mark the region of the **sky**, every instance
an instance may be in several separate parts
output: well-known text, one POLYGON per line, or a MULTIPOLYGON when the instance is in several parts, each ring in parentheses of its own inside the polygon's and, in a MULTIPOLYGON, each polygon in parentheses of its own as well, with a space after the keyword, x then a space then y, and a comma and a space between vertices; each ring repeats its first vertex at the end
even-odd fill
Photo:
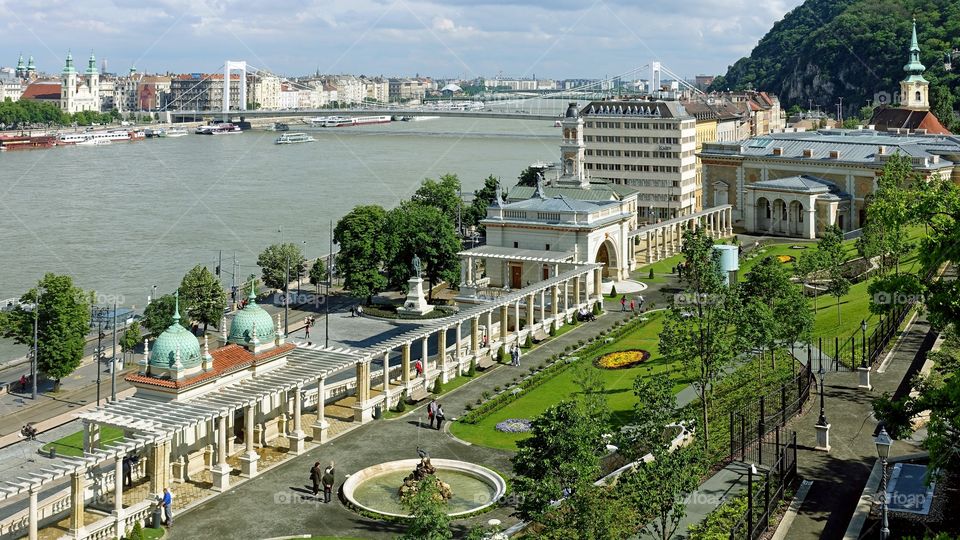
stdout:
POLYGON ((697 74, 722 74, 729 65, 747 54, 772 25, 802 0, 578 0, 0 0, 0 66, 15 66, 18 53, 34 56, 39 70, 58 74, 69 49, 82 66, 92 50, 100 61, 106 57, 110 72, 124 72, 133 64, 139 71, 184 73, 222 71, 224 60, 244 60, 255 68, 291 77, 315 72, 394 76, 427 75, 440 78, 509 77, 565 78, 646 77, 650 60, 658 60, 669 70, 688 79, 697 74))

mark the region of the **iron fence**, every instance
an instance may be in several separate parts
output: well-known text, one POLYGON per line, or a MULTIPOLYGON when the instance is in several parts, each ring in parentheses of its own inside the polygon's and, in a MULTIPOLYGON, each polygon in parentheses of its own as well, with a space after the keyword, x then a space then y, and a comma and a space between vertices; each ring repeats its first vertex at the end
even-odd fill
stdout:
POLYGON ((747 509, 736 525, 730 531, 729 540, 756 540, 765 534, 770 525, 771 517, 776 514, 781 501, 785 499, 798 480, 797 467, 797 439, 796 432, 791 432, 790 436, 781 441, 781 431, 779 427, 763 438, 773 437, 771 444, 775 445, 774 457, 769 467, 752 465, 748 472, 748 484, 746 493, 747 509))

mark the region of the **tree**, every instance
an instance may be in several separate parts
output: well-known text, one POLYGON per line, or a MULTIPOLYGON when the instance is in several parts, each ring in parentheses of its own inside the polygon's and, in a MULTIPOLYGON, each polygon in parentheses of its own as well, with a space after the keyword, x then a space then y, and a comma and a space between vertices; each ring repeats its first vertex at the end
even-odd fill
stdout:
POLYGON ((90 329, 90 310, 89 295, 74 285, 70 276, 46 273, 36 286, 25 293, 20 299, 21 303, 35 305, 36 312, 19 306, 5 315, 3 319, 3 336, 14 339, 16 343, 32 345, 34 341, 34 323, 36 318, 37 336, 37 370, 55 380, 55 390, 59 390, 60 380, 69 375, 79 366, 82 359, 87 334, 90 329))
MULTIPOLYGON (((795 273, 800 279, 805 286, 810 286, 815 278, 816 274, 824 269, 824 262, 821 252, 818 250, 807 249, 798 258, 794 267, 795 273)), ((819 285, 813 285, 814 293, 814 313, 818 312, 818 307, 817 303, 820 289, 819 285)))
POLYGON ((838 317, 838 325, 841 321, 840 298, 848 293, 851 285, 849 280, 843 274, 843 267, 847 260, 845 249, 843 245, 843 232, 836 226, 831 226, 826 229, 817 244, 817 249, 821 252, 825 266, 828 272, 829 280, 827 288, 829 293, 835 297, 838 317))
POLYGON ((546 511, 551 502, 559 499, 585 482, 592 482, 600 473, 598 450, 601 445, 601 427, 587 416, 581 407, 571 401, 561 401, 533 420, 531 436, 518 442, 518 452, 513 456, 512 461, 516 476, 515 485, 520 500, 518 510, 523 519, 530 520, 546 511))
POLYGON ((385 226, 387 213, 382 207, 374 205, 357 206, 337 222, 334 232, 334 239, 340 248, 337 258, 338 275, 344 276, 344 287, 357 297, 368 297, 387 288, 387 278, 381 271, 385 261, 385 226))
POLYGON ((676 398, 672 390, 673 385, 668 375, 662 373, 653 376, 639 375, 634 379, 633 392, 636 399, 630 424, 622 428, 618 442, 619 452, 633 459, 663 445, 665 428, 676 415, 676 398))
POLYGON ((940 120, 941 124, 949 130, 954 130, 956 122, 955 118, 954 97, 949 87, 945 85, 938 84, 933 86, 930 97, 931 107, 931 112, 940 120))
POLYGON ((438 181, 428 178, 423 181, 421 185, 411 198, 411 201, 436 208, 456 227, 458 223, 458 218, 462 215, 461 182, 455 174, 443 174, 438 181))
POLYGON ((129 353, 133 353, 142 339, 141 334, 142 333, 139 321, 133 321, 125 330, 118 341, 125 356, 129 353))
POLYGON ((319 294, 319 288, 321 283, 325 282, 328 278, 328 272, 326 266, 321 258, 317 258, 311 267, 308 274, 309 282, 316 287, 317 294, 319 294))
POLYGON ((733 358, 731 325, 736 308, 736 290, 728 289, 720 271, 720 253, 713 248, 713 241, 702 228, 684 230, 684 243, 682 251, 685 259, 685 269, 681 281, 684 287, 683 301, 675 302, 665 317, 659 348, 668 362, 679 362, 693 382, 695 390, 701 402, 701 425, 697 428, 702 435, 704 449, 708 446, 709 428, 709 403, 711 387, 723 368, 733 358))
POLYGON ((288 279, 293 282, 303 275, 305 260, 300 246, 291 243, 269 245, 259 256, 257 262, 262 272, 263 283, 268 287, 286 292, 288 287, 288 279))
POLYGON ((585 480, 563 503, 543 514, 538 520, 539 527, 534 527, 531 537, 537 540, 566 540, 575 538, 594 539, 617 539, 628 538, 635 532, 637 519, 636 512, 619 494, 616 487, 604 485, 597 486, 585 480))
MULTIPOLYGON (((168 327, 172 324, 172 318, 174 314, 176 301, 174 295, 170 294, 166 294, 154 299, 146 306, 142 321, 150 336, 154 338, 158 336, 168 327)), ((189 308, 189 304, 185 300, 180 302, 180 308, 182 312, 186 312, 189 308)))
POLYGON ((450 540, 453 536, 450 527, 450 518, 447 514, 447 504, 439 492, 436 476, 427 476, 418 483, 416 493, 402 501, 403 505, 411 514, 405 534, 401 538, 405 540, 450 540))
POLYGON ((866 223, 862 226, 863 233, 857 242, 858 252, 865 258, 880 256, 880 268, 886 273, 892 266, 899 275, 899 262, 901 257, 907 250, 907 236, 905 227, 914 219, 911 201, 915 200, 911 193, 913 187, 924 183, 921 177, 914 171, 909 157, 896 153, 888 159, 878 179, 878 188, 868 197, 866 209, 866 223))
POLYGON ((490 175, 484 181, 483 187, 475 192, 468 213, 470 217, 469 225, 476 226, 478 231, 482 233, 486 228, 479 222, 487 216, 487 208, 497 199, 497 192, 500 187, 500 178, 490 175))
POLYGON ((406 202, 387 213, 386 221, 386 269, 389 282, 394 287, 404 287, 411 276, 411 262, 415 254, 419 257, 422 263, 424 273, 430 284, 429 298, 431 299, 434 286, 441 281, 455 282, 459 277, 459 254, 461 243, 457 236, 453 225, 437 208, 414 202, 406 202))
POLYGON ((585 414, 601 425, 605 427, 609 419, 610 411, 608 406, 605 392, 606 388, 602 377, 598 369, 594 368, 589 362, 578 362, 574 368, 573 381, 580 390, 577 394, 577 402, 582 407, 585 414))
POLYGON ((185 311, 188 318, 195 324, 202 324, 205 334, 210 325, 218 329, 227 305, 226 294, 218 278, 203 265, 197 265, 183 277, 179 289, 181 298, 188 307, 185 311))
POLYGON ((543 168, 533 166, 529 166, 523 170, 518 178, 517 187, 535 187, 538 179, 538 174, 542 174, 543 168))
POLYGON ((680 447, 672 451, 662 446, 653 449, 654 460, 646 463, 640 463, 631 471, 624 473, 617 483, 629 506, 636 509, 640 518, 639 527, 648 535, 667 540, 673 537, 686 512, 686 496, 697 488, 703 470, 697 453, 689 447, 680 447))

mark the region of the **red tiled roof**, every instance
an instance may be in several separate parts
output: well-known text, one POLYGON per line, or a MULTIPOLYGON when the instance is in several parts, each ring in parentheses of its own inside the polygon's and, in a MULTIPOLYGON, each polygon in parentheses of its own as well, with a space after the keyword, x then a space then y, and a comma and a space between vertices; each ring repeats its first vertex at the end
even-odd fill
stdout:
POLYGON ((270 359, 288 352, 296 347, 291 342, 255 355, 247 349, 236 344, 230 344, 211 351, 213 359, 213 369, 187 379, 177 380, 140 375, 133 373, 129 374, 124 378, 128 382, 173 389, 184 389, 248 367, 256 361, 262 361, 270 359))
POLYGON ((875 126, 876 131, 886 131, 894 129, 907 129, 912 130, 925 129, 927 133, 932 134, 950 135, 951 133, 931 111, 917 111, 904 108, 882 107, 875 110, 874 114, 869 123, 875 126))
POLYGON ((61 97, 61 84, 58 82, 34 82, 27 86, 20 98, 21 99, 44 100, 54 100, 59 101, 61 97))

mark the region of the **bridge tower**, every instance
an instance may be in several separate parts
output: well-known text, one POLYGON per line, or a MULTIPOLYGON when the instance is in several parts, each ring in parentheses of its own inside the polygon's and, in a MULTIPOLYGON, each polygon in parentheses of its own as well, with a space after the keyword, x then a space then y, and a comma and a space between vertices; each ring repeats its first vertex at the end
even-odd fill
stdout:
POLYGON ((232 87, 231 74, 234 71, 240 71, 239 90, 239 110, 245 111, 247 107, 246 90, 246 81, 247 65, 245 61, 231 61, 227 60, 224 66, 224 78, 222 102, 224 120, 229 122, 230 112, 230 99, 232 87))
POLYGON ((656 96, 661 89, 661 63, 657 61, 652 61, 650 64, 651 71, 649 84, 650 86, 648 90, 651 96, 656 96))

